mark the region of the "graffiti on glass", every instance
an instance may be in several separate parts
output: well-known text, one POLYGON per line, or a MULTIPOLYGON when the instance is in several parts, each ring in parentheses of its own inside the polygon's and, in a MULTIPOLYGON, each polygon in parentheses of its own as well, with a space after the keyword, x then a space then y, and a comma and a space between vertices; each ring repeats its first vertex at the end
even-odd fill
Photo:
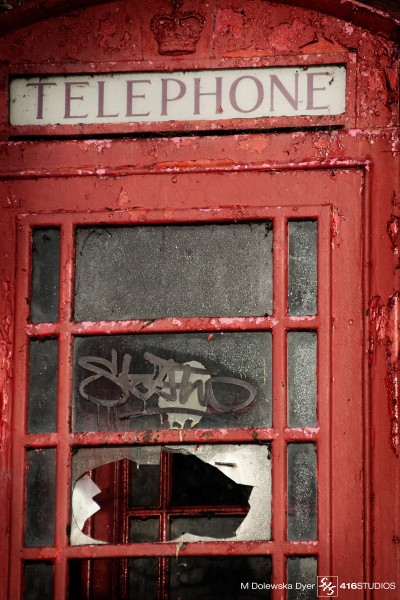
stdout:
POLYGON ((79 390, 81 397, 97 406, 98 418, 102 407, 107 410, 109 424, 112 415, 115 426, 118 420, 135 419, 150 415, 166 415, 170 428, 183 428, 186 422, 190 421, 190 427, 196 426, 207 411, 207 416, 242 410, 254 401, 256 394, 254 386, 244 380, 230 377, 211 376, 210 372, 199 362, 194 360, 183 363, 176 362, 173 358, 167 359, 159 357, 149 352, 144 352, 144 357, 153 367, 152 373, 131 373, 132 355, 124 354, 121 368, 118 372, 118 355, 116 349, 111 349, 111 361, 98 356, 84 356, 78 359, 79 366, 93 374, 80 381, 79 390), (229 395, 229 402, 218 396, 215 388, 224 383, 224 387, 239 388, 243 391, 238 400, 237 395, 229 395), (144 404, 139 410, 121 413, 121 407, 127 403, 131 396, 144 404), (97 384, 95 393, 93 384, 105 380, 115 386, 113 394, 105 393, 97 384), (147 402, 153 397, 157 398, 158 407, 149 409, 147 402))

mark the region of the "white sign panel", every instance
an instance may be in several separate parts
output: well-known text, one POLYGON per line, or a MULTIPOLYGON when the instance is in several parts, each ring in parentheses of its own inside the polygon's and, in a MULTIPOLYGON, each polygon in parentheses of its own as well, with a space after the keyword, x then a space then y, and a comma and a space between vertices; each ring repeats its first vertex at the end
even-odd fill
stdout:
POLYGON ((308 67, 296 67, 165 72, 153 72, 83 75, 65 75, 42 77, 14 77, 10 84, 10 123, 15 126, 42 125, 107 124, 165 122, 172 121, 212 121, 249 118, 311 116, 344 114, 346 107, 346 67, 341 65, 320 65, 308 67))

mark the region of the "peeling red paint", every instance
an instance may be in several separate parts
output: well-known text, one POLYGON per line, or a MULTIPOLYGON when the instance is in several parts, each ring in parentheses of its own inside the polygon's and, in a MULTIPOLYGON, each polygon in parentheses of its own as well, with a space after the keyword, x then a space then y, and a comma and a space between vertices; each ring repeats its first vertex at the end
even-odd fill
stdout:
POLYGON ((399 457, 400 445, 400 417, 399 413, 400 397, 400 383, 399 324, 400 298, 400 292, 397 292, 389 298, 387 305, 382 304, 379 296, 374 297, 371 302, 369 308, 369 312, 371 332, 371 342, 370 352, 374 353, 376 349, 376 343, 384 347, 385 351, 386 369, 385 383, 387 395, 388 409, 391 426, 390 429, 390 439, 392 448, 398 458, 399 457))
POLYGON ((9 436, 9 427, 7 414, 10 395, 10 386, 12 373, 11 352, 12 307, 11 302, 11 296, 12 288, 10 282, 2 282, 1 284, 3 301, 2 306, 2 312, 0 322, 0 429, 0 450, 9 436))
POLYGON ((387 225, 387 230, 392 243, 392 248, 395 255, 398 255, 399 251, 400 233, 400 217, 393 215, 387 225))
POLYGON ((122 207, 127 205, 130 201, 130 196, 128 192, 123 188, 121 188, 120 194, 119 194, 117 202, 119 207, 122 207))
POLYGON ((331 243, 332 247, 339 244, 337 239, 339 235, 341 226, 343 221, 343 216, 341 212, 335 207, 332 208, 331 225, 331 236, 332 240, 331 243))
POLYGON ((239 150, 240 149, 247 150, 261 154, 267 148, 269 143, 268 138, 262 135, 253 135, 251 136, 244 136, 239 138, 237 146, 239 150))

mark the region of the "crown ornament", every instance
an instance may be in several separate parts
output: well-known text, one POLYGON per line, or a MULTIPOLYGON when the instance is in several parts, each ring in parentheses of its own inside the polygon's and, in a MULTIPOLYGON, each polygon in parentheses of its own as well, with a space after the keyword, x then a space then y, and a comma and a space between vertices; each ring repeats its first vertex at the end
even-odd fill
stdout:
POLYGON ((182 11, 183 0, 172 0, 172 12, 168 13, 156 13, 151 20, 150 27, 158 44, 158 52, 162 55, 169 55, 190 54, 195 52, 205 21, 205 15, 199 11, 182 11))

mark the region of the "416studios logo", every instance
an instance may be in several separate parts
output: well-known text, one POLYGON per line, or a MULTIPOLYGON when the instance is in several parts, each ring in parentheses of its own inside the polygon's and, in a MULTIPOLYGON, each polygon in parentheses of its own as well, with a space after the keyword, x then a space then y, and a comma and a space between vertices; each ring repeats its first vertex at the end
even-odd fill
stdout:
POLYGON ((338 576, 318 576, 318 597, 325 598, 333 598, 338 596, 338 576))

